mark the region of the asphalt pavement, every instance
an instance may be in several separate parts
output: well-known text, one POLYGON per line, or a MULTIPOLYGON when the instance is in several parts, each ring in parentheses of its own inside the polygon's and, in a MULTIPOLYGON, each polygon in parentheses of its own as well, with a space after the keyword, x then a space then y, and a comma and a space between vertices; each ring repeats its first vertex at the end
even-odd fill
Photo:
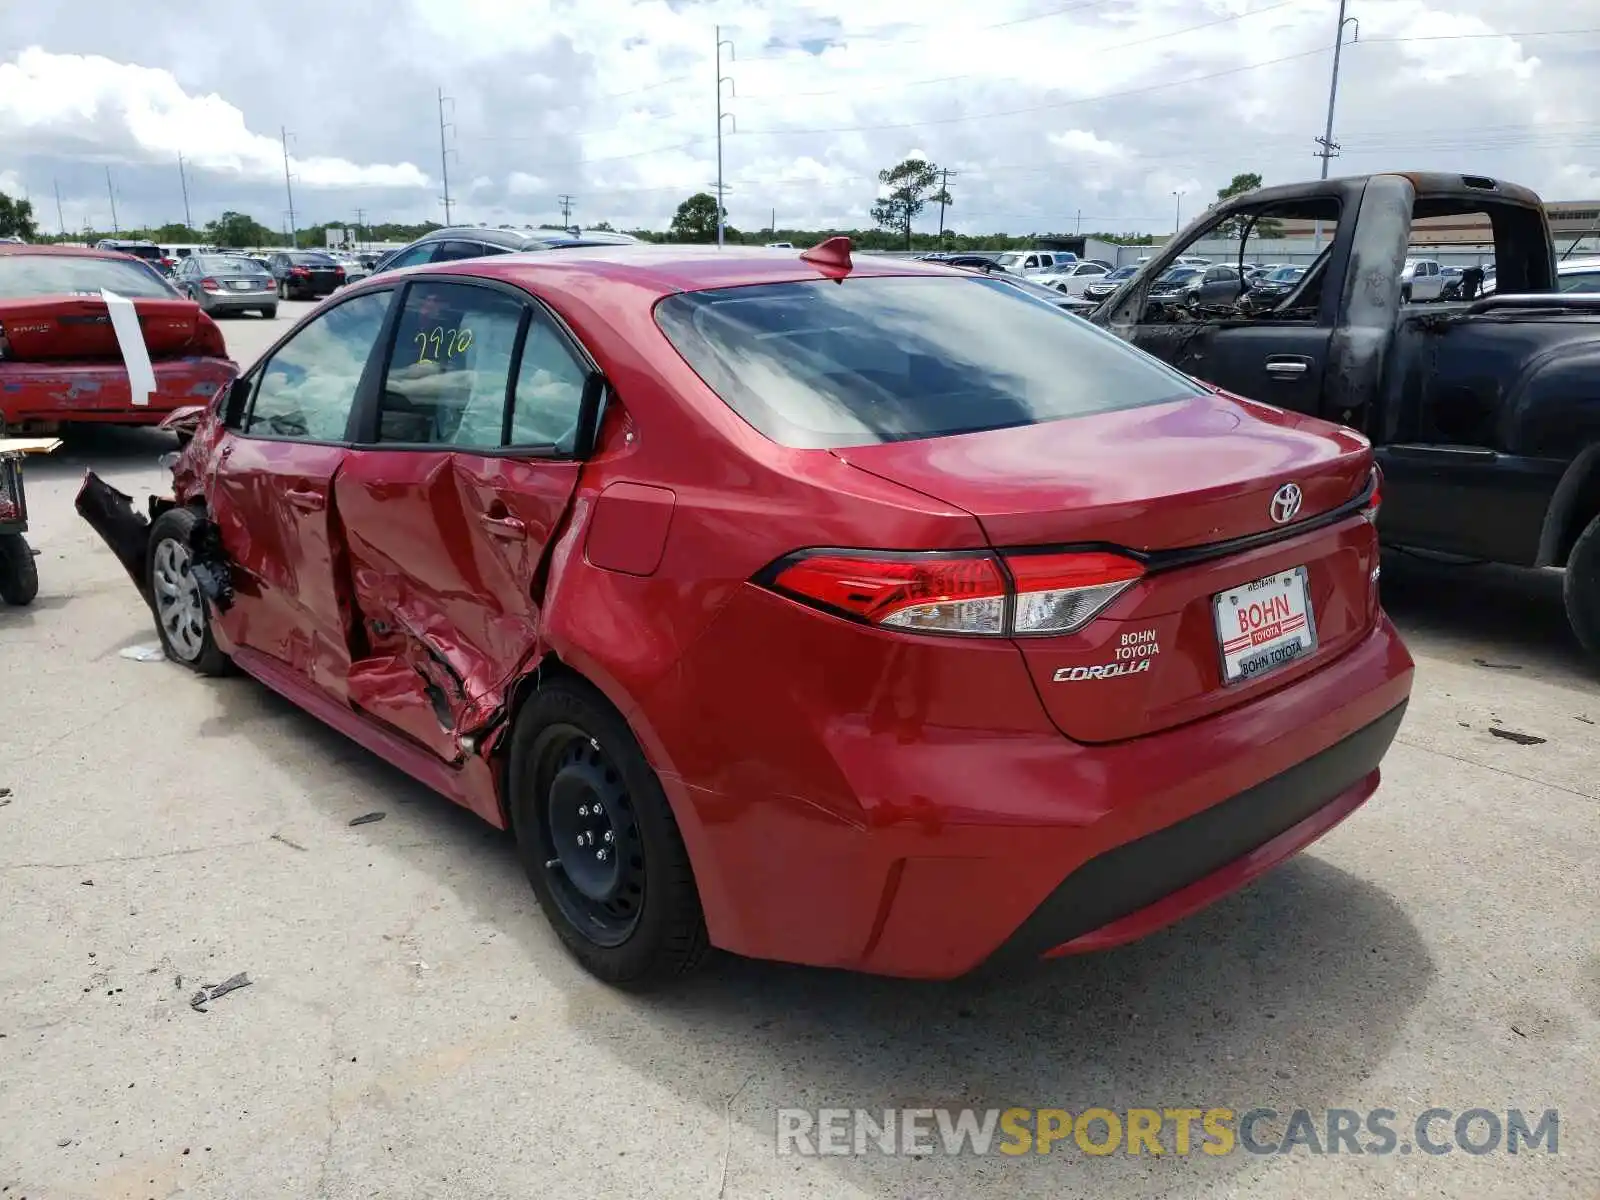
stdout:
MULTIPOLYGON (((1386 560, 1384 594, 1419 662, 1416 693, 1376 798, 1309 852, 1238 895, 1137 945, 994 978, 929 985, 720 958, 675 991, 631 998, 594 983, 570 962, 540 916, 507 839, 244 678, 213 681, 125 653, 156 644, 150 619, 118 565, 71 508, 85 466, 136 497, 165 486, 155 458, 171 444, 160 434, 97 432, 28 467, 42 593, 31 609, 0 611, 0 1188, 6 1200, 93 1197, 727 1197, 906 1198, 1424 1196, 1595 1200, 1600 1172, 1600 671, 1584 661, 1562 622, 1559 575, 1386 560), (1312 1154, 1092 1154, 1064 1140, 1050 1155, 778 1155, 779 1108, 1274 1109, 1395 1110, 1402 1126, 1426 1109, 1559 1112, 1558 1151, 1312 1154), (250 983, 195 1008, 196 993, 242 973, 250 983)), ((236 357, 247 363, 308 306, 286 303, 273 323, 252 316, 222 322, 236 357)))

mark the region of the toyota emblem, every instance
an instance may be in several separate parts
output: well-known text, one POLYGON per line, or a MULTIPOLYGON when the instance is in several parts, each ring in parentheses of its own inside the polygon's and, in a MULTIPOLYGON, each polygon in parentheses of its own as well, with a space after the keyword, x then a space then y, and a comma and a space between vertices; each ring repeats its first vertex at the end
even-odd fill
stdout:
POLYGON ((1293 483, 1287 483, 1278 489, 1272 498, 1269 509, 1272 520, 1278 524, 1284 524, 1292 520, 1298 513, 1302 505, 1303 497, 1300 487, 1293 483))

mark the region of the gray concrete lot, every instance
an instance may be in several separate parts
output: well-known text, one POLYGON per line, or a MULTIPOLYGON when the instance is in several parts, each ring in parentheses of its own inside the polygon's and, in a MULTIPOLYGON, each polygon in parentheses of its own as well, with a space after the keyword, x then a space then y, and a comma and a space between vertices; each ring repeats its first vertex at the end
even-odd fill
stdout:
MULTIPOLYGON (((0 914, 0 1193, 5 1200, 80 1197, 952 1197, 1594 1197, 1600 1169, 1600 805, 1600 689, 1562 625, 1558 576, 1390 560, 1383 586, 1420 664, 1416 695, 1377 798, 1308 854, 1198 917, 1132 947, 988 980, 929 986, 721 958, 676 991, 640 998, 615 994, 578 972, 545 927, 505 839, 245 679, 208 681, 118 652, 155 641, 150 620, 118 565, 70 509, 87 464, 136 497, 162 486, 160 435, 96 432, 29 470, 43 591, 34 607, 0 614, 0 914), (1065 1143, 1048 1157, 778 1157, 773 1132, 779 1107, 992 1106, 1396 1109, 1402 1133, 1425 1108, 1560 1110, 1559 1153, 1356 1156, 1088 1156, 1065 1143), (239 971, 253 982, 197 1013, 189 997, 239 971), (1496 725, 1546 739, 1527 746, 1490 734, 1496 725)), ((245 362, 305 306, 285 305, 278 321, 226 320, 223 330, 245 362)))

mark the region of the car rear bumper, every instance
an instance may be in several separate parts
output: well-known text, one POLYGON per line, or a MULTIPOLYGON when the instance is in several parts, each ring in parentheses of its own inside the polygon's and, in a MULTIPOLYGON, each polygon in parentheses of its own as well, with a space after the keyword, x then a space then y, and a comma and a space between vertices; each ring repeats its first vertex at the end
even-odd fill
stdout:
MULTIPOLYGON (((910 693, 884 680, 885 712, 839 713, 807 730, 801 708, 770 700, 760 718, 785 725, 811 786, 766 745, 710 788, 672 769, 676 729, 653 753, 689 844, 713 942, 741 954, 909 977, 949 978, 995 962, 1098 949, 1140 937, 1244 885, 1315 840, 1370 796, 1410 694, 1413 663, 1385 616, 1366 637, 1321 669, 1261 698, 1213 716, 1125 742, 1092 746, 1072 742, 1052 729, 995 728, 967 723, 973 712, 935 694, 921 711, 905 708, 910 693), (859 807, 845 811, 828 788, 848 787, 859 807)), ((711 728, 726 753, 759 733, 742 714, 763 704, 734 695, 713 714, 692 714, 701 737, 711 728)), ((807 684, 803 667, 770 648, 761 675, 807 684)), ((970 688, 991 708, 1004 703, 993 688, 970 688)))
POLYGON ((20 426, 27 422, 106 422, 124 424, 155 424, 175 408, 207 402, 237 375, 237 366, 228 359, 196 357, 159 360, 153 363, 157 386, 147 405, 133 405, 126 367, 119 363, 11 362, 0 364, 0 415, 8 426, 20 426))
POLYGON ((207 293, 200 294, 197 298, 203 309, 209 312, 239 310, 253 310, 276 305, 278 298, 275 288, 263 291, 207 293))

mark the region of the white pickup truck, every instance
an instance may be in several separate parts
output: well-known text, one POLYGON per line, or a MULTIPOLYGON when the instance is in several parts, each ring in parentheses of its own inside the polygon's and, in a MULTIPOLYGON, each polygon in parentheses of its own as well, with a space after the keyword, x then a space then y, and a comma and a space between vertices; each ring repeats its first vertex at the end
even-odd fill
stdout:
POLYGON ((1406 259, 1401 274, 1401 297, 1403 302, 1438 301, 1448 280, 1442 273, 1440 263, 1434 260, 1420 259, 1406 259))
POLYGON ((1040 250, 1015 250, 1002 253, 996 259, 997 264, 1010 274, 1028 276, 1056 273, 1066 266, 1078 262, 1076 253, 1062 251, 1040 250))

